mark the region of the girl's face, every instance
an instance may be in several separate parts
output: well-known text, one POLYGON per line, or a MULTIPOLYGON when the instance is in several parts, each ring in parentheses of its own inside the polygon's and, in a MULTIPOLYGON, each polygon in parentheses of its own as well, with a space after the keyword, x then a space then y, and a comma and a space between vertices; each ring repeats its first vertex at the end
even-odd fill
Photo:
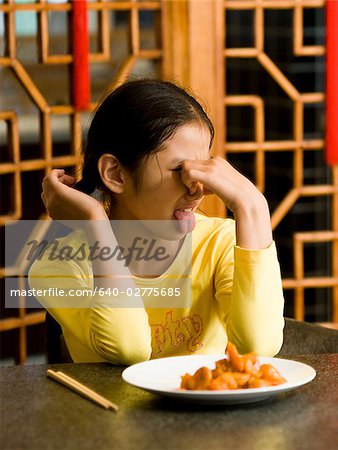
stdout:
POLYGON ((207 128, 199 124, 189 124, 178 129, 176 133, 164 143, 164 148, 149 159, 141 175, 140 185, 136 188, 131 177, 127 177, 124 192, 117 197, 118 206, 116 219, 131 220, 163 220, 170 221, 177 220, 178 210, 182 211, 191 208, 195 212, 203 198, 203 190, 201 186, 192 196, 182 181, 180 169, 183 160, 209 160, 210 133, 207 128))

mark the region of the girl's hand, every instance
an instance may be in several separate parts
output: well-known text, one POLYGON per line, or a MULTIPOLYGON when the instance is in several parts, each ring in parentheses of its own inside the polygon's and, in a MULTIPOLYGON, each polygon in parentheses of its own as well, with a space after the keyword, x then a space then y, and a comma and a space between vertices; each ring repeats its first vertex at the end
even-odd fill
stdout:
POLYGON ((269 211, 267 203, 264 197, 251 181, 242 175, 225 160, 219 156, 208 160, 187 160, 182 162, 181 175, 182 180, 192 196, 202 183, 205 193, 212 192, 222 199, 229 209, 233 211, 236 222, 236 242, 238 246, 248 249, 263 249, 268 247, 272 241, 272 236, 269 211))
POLYGON ((219 157, 215 157, 208 160, 187 160, 182 162, 181 177, 183 182, 192 195, 197 182, 202 183, 206 193, 212 192, 222 199, 229 209, 236 213, 236 211, 244 207, 257 203, 262 202, 262 195, 258 190, 253 183, 241 174, 225 160, 219 157))
POLYGON ((99 219, 106 220, 107 216, 102 204, 90 196, 73 188, 76 182, 74 177, 66 174, 64 170, 60 169, 53 169, 44 179, 42 185, 43 190, 41 197, 48 213, 51 218, 57 220, 82 220, 99 219))

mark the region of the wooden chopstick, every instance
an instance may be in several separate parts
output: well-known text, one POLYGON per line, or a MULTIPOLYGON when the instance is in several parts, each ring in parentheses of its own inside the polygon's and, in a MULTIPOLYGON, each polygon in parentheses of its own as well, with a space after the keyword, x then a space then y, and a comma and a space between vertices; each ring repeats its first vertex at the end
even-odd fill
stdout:
POLYGON ((115 411, 118 411, 118 406, 81 383, 60 371, 56 372, 51 369, 47 369, 47 376, 51 378, 69 388, 76 392, 106 409, 111 409, 115 411))
POLYGON ((94 399, 94 397, 104 404, 105 407, 108 408, 108 400, 105 399, 95 392, 86 386, 82 384, 78 381, 70 377, 64 373, 60 371, 57 372, 58 377, 59 376, 72 385, 73 385, 81 389, 89 395, 91 395, 94 399))
POLYGON ((118 410, 118 406, 104 397, 98 394, 94 391, 89 388, 73 378, 72 378, 66 374, 60 371, 56 373, 61 375, 70 382, 75 384, 76 385, 80 388, 85 390, 89 393, 87 394, 93 395, 99 399, 101 401, 106 403, 108 407, 108 409, 112 409, 116 411, 118 410))
POLYGON ((76 387, 83 392, 88 394, 89 398, 93 398, 93 399, 97 400, 97 403, 100 404, 107 409, 109 408, 108 401, 92 390, 86 386, 82 384, 76 380, 70 377, 64 373, 58 370, 57 375, 63 379, 71 385, 73 385, 76 387))

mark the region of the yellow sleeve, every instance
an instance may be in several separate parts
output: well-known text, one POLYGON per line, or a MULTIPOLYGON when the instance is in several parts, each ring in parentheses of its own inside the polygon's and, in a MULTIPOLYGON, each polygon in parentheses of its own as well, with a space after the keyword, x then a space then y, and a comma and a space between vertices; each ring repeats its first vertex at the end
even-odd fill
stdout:
POLYGON ((35 261, 29 272, 29 282, 31 289, 45 291, 42 295, 37 296, 38 300, 60 324, 63 330, 70 353, 75 362, 90 362, 94 359, 87 355, 95 354, 104 359, 115 364, 132 364, 149 359, 151 354, 151 333, 147 314, 144 308, 131 307, 127 308, 115 307, 104 307, 96 308, 91 306, 97 303, 102 304, 102 298, 90 298, 86 295, 73 297, 65 296, 61 298, 50 295, 46 292, 50 288, 63 289, 66 293, 70 290, 87 290, 93 288, 92 279, 88 274, 88 268, 84 262, 80 263, 76 261, 48 261, 44 259, 35 261))
POLYGON ((219 259, 215 271, 215 283, 216 297, 229 340, 235 344, 241 354, 253 351, 262 356, 272 356, 278 353, 283 341, 283 335, 284 319, 283 314, 284 302, 280 270, 274 241, 267 249, 259 250, 246 250, 234 245, 223 257, 219 259))

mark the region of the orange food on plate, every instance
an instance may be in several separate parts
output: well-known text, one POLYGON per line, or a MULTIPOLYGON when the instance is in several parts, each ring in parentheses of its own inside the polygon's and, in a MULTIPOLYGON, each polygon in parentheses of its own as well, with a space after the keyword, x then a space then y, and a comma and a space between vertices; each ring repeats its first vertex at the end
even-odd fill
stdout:
POLYGON ((273 386, 287 382, 272 364, 260 364, 255 354, 251 353, 243 355, 239 355, 235 346, 229 342, 226 349, 227 358, 220 360, 215 363, 216 367, 212 370, 206 367, 202 367, 196 371, 194 375, 186 374, 182 376, 181 389, 192 390, 228 390, 254 388, 273 386))

